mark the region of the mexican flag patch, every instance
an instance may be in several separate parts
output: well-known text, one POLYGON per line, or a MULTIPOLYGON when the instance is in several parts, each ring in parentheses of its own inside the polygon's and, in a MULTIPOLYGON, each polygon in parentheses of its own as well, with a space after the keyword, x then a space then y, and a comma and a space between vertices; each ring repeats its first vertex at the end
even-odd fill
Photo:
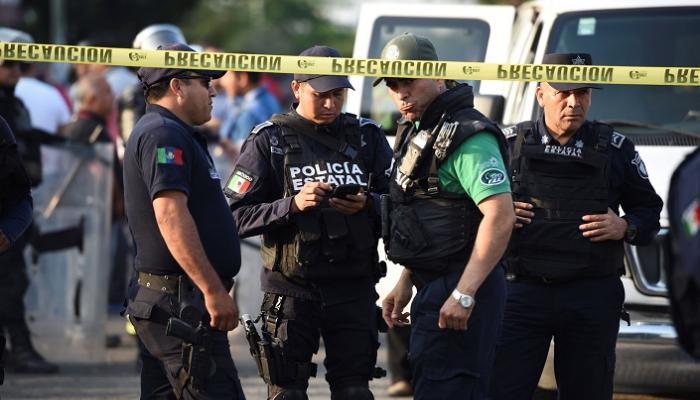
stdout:
POLYGON ((184 163, 182 155, 182 150, 178 148, 174 147, 157 147, 157 164, 166 164, 182 166, 184 163))
POLYGON ((233 174, 228 183, 227 187, 231 192, 239 194, 243 194, 247 192, 250 188, 253 182, 254 178, 248 174, 240 170, 236 170, 233 174))
POLYGON ((692 237, 696 235, 700 229, 700 203, 698 200, 694 200, 685 210, 682 215, 683 229, 685 233, 688 237, 692 237))

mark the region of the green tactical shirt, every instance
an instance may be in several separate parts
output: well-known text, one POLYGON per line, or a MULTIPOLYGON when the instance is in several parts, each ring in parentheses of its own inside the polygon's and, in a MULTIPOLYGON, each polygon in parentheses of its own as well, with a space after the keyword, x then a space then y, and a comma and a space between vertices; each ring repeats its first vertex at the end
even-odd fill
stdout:
POLYGON ((497 139, 489 132, 483 131, 476 134, 463 142, 458 149, 454 152, 443 162, 438 171, 439 183, 442 190, 453 193, 466 193, 477 205, 486 198, 501 193, 510 193, 511 189, 503 159, 500 153, 497 139))

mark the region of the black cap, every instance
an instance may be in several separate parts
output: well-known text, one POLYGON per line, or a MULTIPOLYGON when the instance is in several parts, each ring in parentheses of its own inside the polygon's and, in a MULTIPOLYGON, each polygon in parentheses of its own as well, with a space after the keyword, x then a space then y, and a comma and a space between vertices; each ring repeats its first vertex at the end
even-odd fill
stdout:
MULTIPOLYGON (((141 67, 137 72, 138 77, 145 89, 157 83, 168 80, 173 78, 199 76, 204 77, 208 77, 212 79, 217 79, 223 76, 226 71, 194 69, 190 70, 185 69, 163 68, 141 67)), ((163 46, 159 46, 157 50, 186 51, 196 51, 185 44, 176 43, 163 46)))
MULTIPOLYGON (((350 83, 347 76, 343 75, 315 75, 294 73, 294 80, 298 82, 307 82, 316 91, 322 93, 341 88, 349 88, 354 90, 354 87, 350 83)), ((317 45, 303 51, 299 56, 318 57, 341 57, 340 53, 331 47, 317 45)))
MULTIPOLYGON (((593 65, 591 55, 586 53, 551 53, 549 54, 545 54, 543 58, 542 64, 567 65, 593 65)), ((559 91, 569 91, 583 88, 602 89, 600 86, 589 83, 553 83, 547 82, 550 86, 559 91)))
MULTIPOLYGON (((381 59, 392 60, 414 60, 437 61, 438 56, 433 44, 429 39, 410 33, 406 32, 391 39, 384 47, 381 54, 381 59)), ((373 81, 373 86, 376 86, 385 78, 379 77, 373 81)))

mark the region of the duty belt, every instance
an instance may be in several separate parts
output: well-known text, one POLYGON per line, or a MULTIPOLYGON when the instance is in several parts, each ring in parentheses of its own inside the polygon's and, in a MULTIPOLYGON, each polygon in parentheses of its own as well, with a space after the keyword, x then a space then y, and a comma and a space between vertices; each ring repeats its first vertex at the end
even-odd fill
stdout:
POLYGON ((137 283, 141 286, 175 295, 178 291, 178 279, 181 274, 161 275, 156 275, 151 273, 139 272, 137 283))

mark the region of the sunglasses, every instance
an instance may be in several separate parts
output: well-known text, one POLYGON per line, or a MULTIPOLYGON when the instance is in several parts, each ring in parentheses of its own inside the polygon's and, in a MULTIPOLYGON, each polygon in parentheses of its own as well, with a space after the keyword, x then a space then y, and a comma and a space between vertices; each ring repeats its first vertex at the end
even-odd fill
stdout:
POLYGON ((186 76, 182 77, 176 77, 177 79, 186 80, 195 80, 199 81, 202 86, 206 89, 208 90, 212 88, 212 82, 211 78, 207 77, 195 76, 186 76))

